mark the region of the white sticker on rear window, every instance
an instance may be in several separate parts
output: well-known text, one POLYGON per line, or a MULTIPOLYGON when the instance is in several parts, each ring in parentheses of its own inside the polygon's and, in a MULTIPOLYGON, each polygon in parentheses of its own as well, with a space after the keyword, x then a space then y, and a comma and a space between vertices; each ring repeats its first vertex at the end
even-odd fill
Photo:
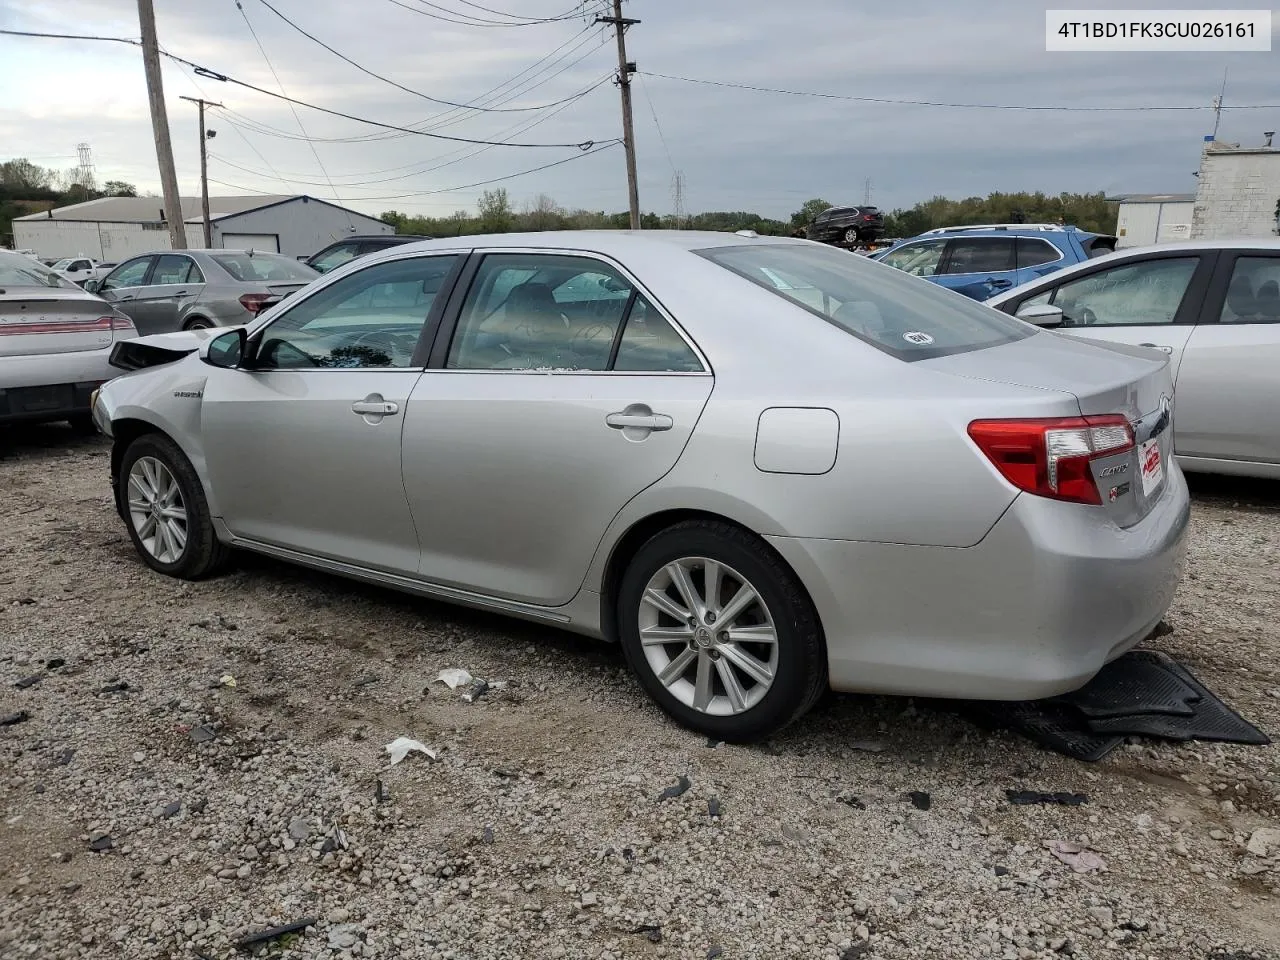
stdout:
POLYGON ((921 332, 907 332, 903 334, 903 339, 910 343, 918 345, 926 345, 934 343, 934 339, 931 335, 921 332))

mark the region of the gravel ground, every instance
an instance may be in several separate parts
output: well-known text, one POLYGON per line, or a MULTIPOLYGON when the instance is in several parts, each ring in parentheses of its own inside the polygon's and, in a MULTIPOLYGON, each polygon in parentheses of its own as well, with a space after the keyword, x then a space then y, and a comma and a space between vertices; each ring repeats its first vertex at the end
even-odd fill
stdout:
MULTIPOLYGON (((1133 743, 1094 766, 1069 761, 1010 735, 987 733, 937 707, 892 698, 832 697, 774 742, 757 748, 713 746, 667 721, 629 679, 618 651, 546 629, 447 607, 248 557, 228 576, 192 586, 151 574, 136 557, 109 502, 107 445, 52 426, 0 435, 0 713, 30 716, 0 729, 0 957, 224 958, 234 956, 428 958, 793 958, 1280 957, 1280 832, 1280 772, 1276 748, 1133 743), (470 703, 433 678, 454 666, 506 685, 470 703), (1085 844, 1107 863, 1105 872, 1075 873, 1044 846, 1055 839, 1085 844), (1086 792, 1083 806, 1010 806, 1005 789, 1086 792), (307 921, 307 928, 237 955, 236 941, 272 926, 307 921), (404 734, 436 750, 389 767, 383 745, 404 734), (684 776, 688 790, 660 800, 684 776)), ((1264 485, 1198 483, 1189 569, 1169 619, 1175 632, 1157 641, 1244 715, 1274 735, 1280 732, 1280 499, 1264 485)))

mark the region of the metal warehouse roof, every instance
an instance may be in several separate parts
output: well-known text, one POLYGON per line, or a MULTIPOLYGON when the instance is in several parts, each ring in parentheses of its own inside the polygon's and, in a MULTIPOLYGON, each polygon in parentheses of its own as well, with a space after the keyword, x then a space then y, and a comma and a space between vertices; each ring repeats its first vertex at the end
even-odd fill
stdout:
MULTIPOLYGON (((14 218, 19 221, 60 220, 72 221, 132 223, 162 221, 163 199, 155 197, 105 197, 52 209, 52 217, 46 212, 14 218)), ((211 220, 236 215, 298 199, 333 204, 300 195, 254 195, 250 196, 209 196, 211 220)), ((200 197, 180 197, 184 221, 190 223, 203 221, 200 197)), ((370 219, 377 219, 355 211, 347 212, 370 219)))
POLYGON ((1194 202, 1196 198, 1195 194, 1136 194, 1122 194, 1106 197, 1105 200, 1110 202, 1141 203, 1188 202, 1194 202))

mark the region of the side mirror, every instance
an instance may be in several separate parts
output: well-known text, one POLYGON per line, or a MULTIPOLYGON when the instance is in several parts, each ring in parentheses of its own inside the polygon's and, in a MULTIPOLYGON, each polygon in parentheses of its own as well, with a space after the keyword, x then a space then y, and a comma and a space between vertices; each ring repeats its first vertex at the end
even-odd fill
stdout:
POLYGON ((1025 305, 1017 311, 1016 317, 1024 321, 1042 327, 1060 326, 1064 321, 1064 314, 1061 307, 1049 304, 1025 305))
POLYGON ((242 327, 237 327, 209 340, 202 347, 200 353, 203 361, 214 367, 229 369, 237 368, 247 353, 247 331, 242 327))
POLYGON ((90 279, 84 282, 83 287, 87 292, 94 293, 98 293, 102 287, 104 281, 100 279, 90 279))
POLYGON ((296 260, 305 262, 307 260, 309 255, 297 255, 296 260))

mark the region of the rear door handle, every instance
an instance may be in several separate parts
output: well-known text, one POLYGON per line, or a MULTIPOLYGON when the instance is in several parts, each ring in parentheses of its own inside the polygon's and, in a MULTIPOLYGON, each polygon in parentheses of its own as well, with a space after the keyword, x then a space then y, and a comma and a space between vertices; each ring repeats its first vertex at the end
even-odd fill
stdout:
POLYGON ((366 398, 365 400, 354 402, 351 407, 353 413, 364 416, 386 416, 395 415, 400 411, 396 403, 379 399, 366 398))
POLYGON ((606 416, 606 423, 609 427, 617 429, 635 428, 653 431, 665 431, 673 428, 673 420, 670 416, 659 414, 630 414, 622 412, 615 412, 606 416))
POLYGON ((187 297, 191 295, 188 291, 180 291, 172 295, 175 298, 183 298, 187 297))
POLYGON ((999 289, 1003 289, 1013 286, 1013 281, 1006 279, 1002 279, 990 278, 985 282, 994 288, 999 289))
POLYGON ((1173 346, 1154 344, 1156 343, 1145 342, 1138 345, 1145 347, 1158 349, 1168 354, 1173 354, 1173 346))

